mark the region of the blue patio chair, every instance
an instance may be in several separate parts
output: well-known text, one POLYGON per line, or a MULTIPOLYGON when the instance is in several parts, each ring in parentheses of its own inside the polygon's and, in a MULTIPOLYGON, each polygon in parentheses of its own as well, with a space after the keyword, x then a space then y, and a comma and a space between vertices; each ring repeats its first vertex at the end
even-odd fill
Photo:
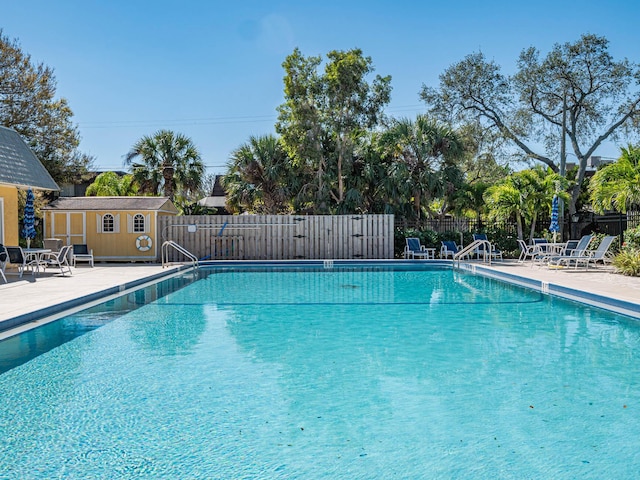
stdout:
POLYGON ((418 238, 410 237, 406 239, 406 243, 403 254, 405 259, 410 258, 422 257, 423 258, 429 258, 433 255, 423 244, 422 246, 418 238))
MULTIPOLYGON (((503 259, 502 253, 494 244, 490 244, 490 253, 491 257, 503 259)), ((475 250, 476 258, 480 258, 480 256, 485 256, 485 246, 486 245, 482 244, 475 250)), ((480 240, 488 241, 487 235, 483 233, 473 234, 473 241, 480 240)))
MULTIPOLYGON (((450 255, 453 260, 455 255, 461 251, 462 247, 458 245, 453 241, 441 241, 440 258, 448 258, 450 255)), ((463 256, 468 258, 470 255, 470 253, 467 253, 463 256)))

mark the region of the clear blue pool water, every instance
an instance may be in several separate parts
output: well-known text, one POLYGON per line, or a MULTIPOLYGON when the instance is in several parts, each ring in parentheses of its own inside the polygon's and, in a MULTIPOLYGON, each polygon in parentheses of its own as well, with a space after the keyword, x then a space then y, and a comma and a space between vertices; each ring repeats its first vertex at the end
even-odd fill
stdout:
POLYGON ((0 479, 169 478, 238 479, 507 478, 512 479, 635 478, 640 470, 640 360, 640 328, 635 320, 450 269, 336 269, 324 271, 287 270, 283 271, 235 270, 201 272, 201 280, 178 277, 0 343, 4 373, 0 374, 0 479))

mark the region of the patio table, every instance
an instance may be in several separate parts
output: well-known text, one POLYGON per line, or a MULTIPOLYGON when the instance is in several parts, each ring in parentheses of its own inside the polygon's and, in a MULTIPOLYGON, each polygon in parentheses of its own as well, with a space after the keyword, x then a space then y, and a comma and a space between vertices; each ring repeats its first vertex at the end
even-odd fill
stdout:
MULTIPOLYGON (((436 249, 434 248, 426 248, 426 247, 419 251, 411 251, 406 254, 410 258, 435 259, 435 253, 436 249)), ((406 255, 405 258, 407 258, 406 255)))
POLYGON ((43 263, 42 258, 44 254, 51 253, 51 249, 43 248, 28 248, 22 250, 25 254, 28 265, 31 261, 32 269, 34 264, 35 266, 34 275, 38 274, 40 267, 43 263))
POLYGON ((541 253, 549 255, 561 254, 563 250, 566 246, 566 242, 558 242, 554 243, 542 243, 537 245, 537 247, 541 253))

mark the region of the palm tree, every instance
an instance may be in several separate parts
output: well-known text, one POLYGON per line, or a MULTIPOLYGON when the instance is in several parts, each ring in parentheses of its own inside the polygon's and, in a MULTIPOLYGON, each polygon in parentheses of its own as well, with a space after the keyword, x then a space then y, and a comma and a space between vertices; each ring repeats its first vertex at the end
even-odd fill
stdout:
POLYGON ((530 231, 529 238, 533 238, 536 228, 536 223, 539 213, 543 211, 550 211, 554 193, 568 202, 570 198, 565 189, 567 185, 566 180, 549 168, 545 169, 541 165, 534 168, 513 173, 502 182, 487 189, 484 197, 494 216, 508 217, 513 214, 516 218, 518 239, 524 239, 523 227, 526 222, 530 225, 530 231))
POLYGON ((382 140, 398 163, 397 168, 393 169, 399 186, 404 187, 407 197, 412 199, 415 218, 420 218, 422 208, 427 208, 430 200, 434 197, 445 193, 446 186, 444 182, 445 176, 440 174, 444 169, 450 166, 452 161, 460 157, 463 152, 463 145, 457 134, 447 126, 441 124, 424 115, 418 115, 415 122, 407 119, 397 120, 382 136, 382 140))
POLYGON ((265 135, 257 137, 252 136, 247 143, 243 144, 232 153, 228 168, 228 173, 222 178, 222 183, 227 192, 227 200, 231 208, 265 214, 275 214, 291 211, 291 192, 295 190, 297 182, 291 161, 278 138, 273 135, 265 135))
POLYGON ((205 167, 198 151, 191 139, 184 135, 167 130, 160 130, 152 136, 145 136, 136 142, 125 157, 125 164, 132 166, 134 177, 143 191, 157 195, 162 187, 165 196, 173 199, 176 189, 182 190, 183 195, 187 197, 198 190, 205 171, 205 167), (133 163, 134 159, 140 159, 140 163, 133 163))
POLYGON ((483 214, 487 213, 487 206, 484 197, 486 190, 491 186, 481 181, 473 183, 464 183, 454 196, 453 201, 454 212, 460 215, 468 215, 473 214, 479 227, 483 214))
POLYGON ((631 205, 640 205, 640 147, 630 145, 626 148, 621 148, 621 157, 614 163, 606 166, 596 172, 590 180, 589 189, 593 209, 598 213, 602 213, 606 210, 616 210, 624 214, 631 205))
POLYGON ((491 212, 496 216, 500 216, 506 218, 512 215, 516 217, 518 239, 523 239, 523 217, 525 213, 525 206, 521 193, 508 178, 505 182, 491 187, 486 190, 484 197, 491 212))

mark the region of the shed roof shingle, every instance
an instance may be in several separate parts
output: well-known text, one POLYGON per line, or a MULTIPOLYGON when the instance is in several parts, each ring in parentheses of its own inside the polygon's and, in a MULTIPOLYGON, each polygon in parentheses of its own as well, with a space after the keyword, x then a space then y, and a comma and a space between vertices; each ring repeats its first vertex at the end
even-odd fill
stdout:
POLYGON ((20 135, 12 129, 0 126, 0 184, 7 185, 11 185, 24 188, 34 188, 44 190, 58 190, 60 189, 46 169, 29 148, 20 135))
POLYGON ((151 210, 160 210, 177 212, 177 210, 171 201, 166 197, 143 197, 139 196, 119 197, 61 197, 42 209, 49 210, 151 210))

